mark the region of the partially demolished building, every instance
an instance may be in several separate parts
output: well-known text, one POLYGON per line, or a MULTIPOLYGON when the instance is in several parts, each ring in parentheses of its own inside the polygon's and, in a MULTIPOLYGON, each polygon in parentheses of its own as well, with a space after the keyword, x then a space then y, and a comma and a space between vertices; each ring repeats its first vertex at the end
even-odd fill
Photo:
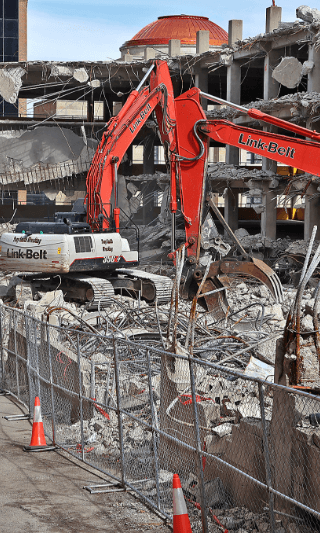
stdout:
MULTIPOLYGON (((212 210, 220 221, 217 205, 224 210, 223 228, 233 235, 232 247, 214 232, 214 221, 203 223, 199 264, 197 288, 191 302, 182 301, 187 269, 193 273, 191 260, 184 271, 186 246, 177 247, 175 265, 155 261, 170 249, 169 178, 156 121, 149 119, 121 161, 117 185, 120 208, 139 225, 142 256, 152 273, 171 277, 169 301, 143 299, 141 287, 107 293, 104 288, 93 299, 94 279, 81 272, 84 289, 76 285, 72 274, 68 293, 57 269, 49 291, 41 276, 11 274, 24 254, 2 247, 2 254, 14 262, 11 271, 2 272, 0 290, 0 384, 4 395, 9 391, 30 409, 35 394, 41 395, 45 430, 53 443, 101 471, 114 482, 84 488, 92 492, 131 489, 166 518, 172 518, 172 473, 179 472, 194 532, 313 533, 320 530, 320 483, 318 473, 320 454, 320 398, 319 275, 320 252, 318 222, 320 178, 231 147, 211 142, 207 174, 212 210), (302 231, 306 242, 290 243, 288 239, 276 241, 279 219, 302 231), (248 260, 249 268, 231 272, 241 256, 248 260), (289 257, 295 263, 295 277, 285 278, 289 257), (231 268, 209 274, 212 264, 224 262, 231 268), (248 229, 260 227, 259 240, 238 226, 247 224, 248 229), (211 296, 211 313, 199 303, 211 296), (283 286, 268 264, 276 265, 279 273, 283 286), (216 294, 227 296, 223 309, 216 294), (255 265, 260 265, 260 277, 251 273, 255 265)), ((86 176, 107 121, 117 113, 155 58, 167 58, 176 97, 195 85, 203 91, 233 103, 263 111, 312 130, 318 130, 320 97, 320 11, 303 6, 297 9, 298 22, 281 23, 281 8, 273 5, 266 11, 266 33, 242 40, 242 21, 231 20, 228 36, 203 17, 161 17, 160 24, 170 28, 174 20, 199 23, 192 42, 186 43, 182 34, 150 35, 150 25, 121 47, 121 59, 110 62, 31 62, 7 63, 0 71, 0 93, 8 102, 26 98, 33 105, 29 116, 0 118, 0 187, 4 193, 18 192, 17 218, 35 218, 34 205, 28 214, 28 191, 43 192, 50 199, 75 200, 86 193, 86 176)), ((231 107, 203 103, 208 118, 225 118, 237 124, 275 132, 274 126, 266 126, 231 107)), ((16 240, 31 248, 35 232, 28 230, 16 240)), ((79 249, 89 247, 91 236, 74 236, 79 249)), ((185 230, 178 217, 176 241, 185 244, 185 230)), ((12 219, 12 205, 2 205, 3 219, 12 219)), ((49 216, 37 208, 37 219, 49 216)))
MULTIPOLYGON (((19 202, 26 203, 26 190, 51 190, 51 200, 60 190, 73 199, 75 190, 82 194, 85 190, 85 177, 98 141, 101 137, 105 122, 114 115, 141 78, 151 59, 167 57, 173 79, 175 94, 180 94, 194 84, 203 91, 235 103, 256 108, 312 129, 317 129, 319 96, 319 11, 303 6, 297 9, 298 20, 291 23, 281 21, 281 8, 273 5, 266 12, 266 33, 242 41, 242 21, 230 20, 228 37, 220 28, 219 39, 212 44, 212 28, 204 29, 203 17, 196 17, 199 28, 195 40, 195 52, 181 40, 167 36, 166 50, 158 49, 159 35, 143 40, 134 38, 123 47, 121 60, 109 62, 80 62, 64 64, 48 62, 32 62, 6 63, 0 73, 0 93, 7 102, 18 101, 18 97, 35 103, 34 114, 29 111, 27 117, 3 118, 1 122, 1 142, 3 147, 0 174, 1 187, 3 192, 17 190, 19 202), (40 150, 38 135, 45 141, 40 150)), ((276 210, 278 206, 278 218, 293 219, 300 228, 304 217, 304 238, 308 239, 318 216, 318 177, 298 174, 297 169, 279 166, 275 163, 229 146, 223 147, 211 141, 209 176, 212 191, 220 194, 226 220, 233 229, 237 229, 240 219, 250 219, 261 225, 261 234, 271 239, 276 239, 277 223, 276 210), (285 202, 281 205, 281 196, 286 193, 285 202)), ((127 153, 120 170, 127 193, 126 207, 131 206, 130 214, 136 213, 138 223, 149 223, 160 214, 162 200, 166 198, 166 169, 155 124, 151 119, 127 153)), ((250 124, 257 128, 263 127, 236 111, 216 105, 208 105, 207 117, 225 117, 239 124, 250 124)))

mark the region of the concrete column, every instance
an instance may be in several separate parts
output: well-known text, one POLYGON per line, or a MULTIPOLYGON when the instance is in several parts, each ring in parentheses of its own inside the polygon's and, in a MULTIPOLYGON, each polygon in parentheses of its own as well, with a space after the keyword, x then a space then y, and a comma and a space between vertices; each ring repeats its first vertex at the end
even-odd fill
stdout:
MULTIPOLYGON (((262 160, 262 170, 266 171, 270 171, 276 173, 277 173, 277 162, 273 160, 263 157, 262 160)), ((275 133, 279 130, 274 126, 264 126, 262 130, 275 133)))
POLYGON ((154 174, 155 170, 154 157, 154 143, 155 139, 154 135, 150 134, 144 139, 143 154, 143 173, 146 174, 154 174))
POLYGON ((262 199, 262 203, 264 207, 264 210, 261 214, 261 235, 270 239, 275 240, 276 238, 276 223, 277 213, 276 209, 277 205, 277 197, 275 190, 270 190, 268 186, 268 182, 263 184, 262 199))
POLYGON ((307 91, 310 92, 314 91, 316 92, 320 92, 320 50, 317 50, 313 44, 309 45, 308 60, 314 62, 314 67, 308 75, 307 91))
POLYGON ((266 33, 272 32, 275 29, 277 29, 281 21, 282 9, 281 7, 275 6, 271 6, 266 9, 266 33))
POLYGON ((124 57, 124 61, 126 62, 130 62, 134 59, 133 58, 129 52, 125 54, 124 57))
MULTIPOLYGON (((241 66, 239 62, 234 62, 229 66, 227 68, 227 100, 240 105, 241 87, 241 66)), ((226 163, 230 164, 239 165, 239 149, 235 147, 227 145, 226 148, 226 163)))
POLYGON ((180 56, 181 54, 181 41, 178 39, 171 39, 169 40, 169 44, 168 53, 170 57, 173 57, 180 56))
POLYGON ((273 70, 278 63, 281 56, 281 50, 270 50, 265 57, 264 62, 264 99, 268 100, 277 97, 279 92, 280 84, 272 76, 273 70))
MULTIPOLYGON (((200 66, 196 66, 195 69, 195 86, 205 93, 208 93, 208 70, 206 69, 201 68, 200 66)), ((208 109, 207 108, 207 100, 202 98, 201 100, 201 104, 204 110, 208 109)))
MULTIPOLYGON (((225 204, 224 209, 224 217, 226 221, 234 232, 238 227, 238 194, 237 190, 233 190, 228 188, 228 189, 224 197, 225 204)), ((225 232, 226 236, 228 234, 225 232)))
POLYGON ((311 236, 313 228, 315 225, 318 227, 316 235, 316 240, 320 240, 320 226, 319 222, 320 202, 320 197, 315 197, 311 199, 309 198, 316 192, 316 188, 312 184, 308 189, 305 199, 305 204, 304 227, 304 240, 309 240, 311 236))
MULTIPOLYGON (((195 68, 195 86, 204 92, 208 92, 208 70, 201 68, 200 64, 197 64, 195 68)), ((209 50, 209 41, 210 35, 209 31, 203 30, 199 30, 196 34, 196 53, 200 54, 204 53, 209 50)), ((207 108, 207 100, 202 99, 201 103, 204 110, 208 109, 207 108)))
POLYGON ((213 162, 219 162, 219 147, 213 147, 213 162))
POLYGON ((210 32, 205 30, 199 30, 196 34, 196 52, 197 54, 201 54, 206 52, 209 50, 209 46, 210 32))
POLYGON ((144 58, 145 60, 154 59, 155 57, 155 50, 153 48, 147 47, 146 47, 144 51, 144 58))
POLYGON ((87 121, 90 122, 94 122, 94 94, 93 90, 86 96, 87 104, 87 121))
POLYGON ((228 42, 229 46, 233 46, 234 43, 239 40, 242 40, 243 30, 243 21, 234 19, 235 20, 229 20, 228 27, 228 42))

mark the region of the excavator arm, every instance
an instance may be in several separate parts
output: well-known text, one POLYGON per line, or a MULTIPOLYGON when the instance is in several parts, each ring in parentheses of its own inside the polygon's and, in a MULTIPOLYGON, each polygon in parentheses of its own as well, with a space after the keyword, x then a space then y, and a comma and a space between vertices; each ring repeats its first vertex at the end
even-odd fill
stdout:
MULTIPOLYGON (((221 143, 238 147, 316 175, 320 175, 320 143, 288 136, 261 131, 236 125, 225 120, 207 120, 200 103, 200 96, 208 97, 196 87, 179 96, 176 100, 177 137, 179 168, 178 173, 181 198, 181 208, 185 221, 187 256, 190 267, 184 293, 188 292, 189 298, 195 292, 194 288, 200 285, 204 272, 204 268, 196 267, 200 253, 201 224, 205 193, 205 181, 209 142, 210 138, 221 143)), ((226 259, 212 263, 205 283, 202 289, 203 296, 202 303, 220 319, 224 316, 227 310, 227 303, 225 291, 213 292, 216 288, 223 288, 223 276, 234 274, 250 276, 260 281, 266 285, 277 302, 281 302, 283 298, 281 284, 275 273, 265 263, 250 256, 242 248, 219 211, 209 197, 207 200, 210 207, 220 219, 237 246, 240 256, 236 259, 226 259)), ((320 134, 270 116, 254 109, 248 109, 234 105, 253 118, 284 128, 299 135, 320 141, 320 134)), ((213 97, 208 98, 223 103, 229 103, 213 97)))
POLYGON ((97 149, 87 176, 87 221, 93 230, 105 229, 109 227, 113 215, 116 231, 119 231, 119 214, 117 194, 117 171, 123 157, 128 148, 144 125, 153 111, 156 110, 158 120, 161 125, 160 130, 163 142, 168 144, 169 150, 174 151, 175 145, 175 110, 172 84, 167 63, 163 61, 156 61, 149 70, 137 89, 131 92, 127 100, 117 116, 112 118, 108 123, 100 143, 97 149), (141 86, 150 73, 150 88, 141 86))
POLYGON ((311 174, 320 176, 320 142, 316 142, 258 130, 237 125, 225 120, 207 120, 200 103, 201 96, 220 103, 231 105, 255 119, 278 126, 301 136, 320 141, 320 134, 318 133, 266 114, 256 109, 248 109, 202 93, 199 89, 193 88, 176 98, 177 137, 179 166, 179 180, 181 195, 181 207, 185 222, 189 261, 195 263, 199 256, 199 236, 201 232, 201 212, 205 191, 205 174, 210 139, 258 154, 289 166, 293 166, 311 174))

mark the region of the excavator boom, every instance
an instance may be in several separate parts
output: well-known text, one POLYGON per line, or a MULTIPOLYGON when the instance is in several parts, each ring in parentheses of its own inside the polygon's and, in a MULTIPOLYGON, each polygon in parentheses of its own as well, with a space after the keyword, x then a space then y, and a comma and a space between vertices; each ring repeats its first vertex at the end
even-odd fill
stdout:
MULTIPOLYGON (((117 207, 117 170, 125 153, 154 110, 156 109, 158 118, 161 124, 160 131, 162 135, 162 140, 168 144, 172 151, 175 145, 175 121, 173 91, 172 84, 167 63, 163 61, 156 61, 151 73, 150 86, 137 90, 132 91, 123 107, 117 116, 112 118, 107 124, 107 128, 97 149, 87 176, 87 221, 94 231, 101 229, 101 222, 99 217, 103 216, 102 229, 109 228, 112 211, 117 207)), ((118 225, 116 221, 116 228, 119 232, 118 225)))

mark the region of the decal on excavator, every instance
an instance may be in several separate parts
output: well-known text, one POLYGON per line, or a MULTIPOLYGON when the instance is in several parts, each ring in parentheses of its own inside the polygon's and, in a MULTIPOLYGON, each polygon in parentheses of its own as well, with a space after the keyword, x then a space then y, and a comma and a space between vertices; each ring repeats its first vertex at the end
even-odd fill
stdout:
POLYGON ((242 145, 255 148, 260 150, 264 150, 270 153, 277 153, 281 156, 289 157, 294 160, 295 149, 289 146, 287 147, 279 146, 277 142, 271 141, 267 144, 268 143, 263 142, 261 138, 257 139, 252 139, 250 134, 247 138, 248 139, 244 139, 244 135, 242 132, 239 137, 238 143, 242 145))
POLYGON ((39 244, 41 243, 41 239, 40 239, 36 237, 36 238, 31 237, 31 236, 24 235, 20 237, 15 236, 13 239, 14 244, 15 243, 22 242, 30 242, 32 243, 39 244))
POLYGON ((140 112, 139 116, 135 122, 129 128, 131 133, 133 134, 141 122, 145 117, 148 112, 152 110, 150 103, 148 103, 144 109, 140 112))
POLYGON ((21 259, 47 259, 47 251, 45 250, 41 250, 38 252, 31 249, 19 250, 8 249, 7 252, 7 256, 8 258, 21 259))

